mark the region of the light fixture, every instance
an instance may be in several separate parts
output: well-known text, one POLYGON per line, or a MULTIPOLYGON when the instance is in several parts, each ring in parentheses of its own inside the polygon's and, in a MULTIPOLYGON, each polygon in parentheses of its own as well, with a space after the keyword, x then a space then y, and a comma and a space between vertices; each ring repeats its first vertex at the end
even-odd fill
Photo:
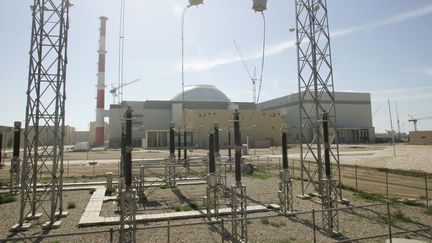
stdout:
POLYGON ((319 3, 317 3, 313 5, 312 8, 313 11, 316 12, 320 9, 320 7, 319 3))
POLYGON ((203 4, 203 0, 189 0, 189 6, 195 6, 201 4, 203 4))
POLYGON ((256 11, 257 12, 262 12, 268 8, 266 8, 267 0, 253 0, 253 4, 252 9, 256 11))

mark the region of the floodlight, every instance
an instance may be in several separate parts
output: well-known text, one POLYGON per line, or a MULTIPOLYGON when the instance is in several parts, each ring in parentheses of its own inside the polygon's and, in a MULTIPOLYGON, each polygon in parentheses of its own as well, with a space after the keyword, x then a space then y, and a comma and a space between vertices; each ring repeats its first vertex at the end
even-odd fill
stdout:
POLYGON ((253 0, 253 5, 252 9, 256 11, 257 12, 262 12, 268 8, 266 8, 267 0, 253 0))
POLYGON ((313 5, 312 8, 313 11, 316 12, 320 9, 320 7, 319 3, 317 3, 313 5))
POLYGON ((203 4, 203 0, 189 0, 189 6, 195 6, 201 4, 203 4))

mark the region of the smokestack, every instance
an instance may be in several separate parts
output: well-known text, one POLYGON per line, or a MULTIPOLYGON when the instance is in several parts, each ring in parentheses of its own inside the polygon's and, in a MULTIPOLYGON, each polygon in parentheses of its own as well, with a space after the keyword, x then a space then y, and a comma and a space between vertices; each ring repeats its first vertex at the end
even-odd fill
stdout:
POLYGON ((107 18, 101 15, 100 19, 101 23, 100 28, 100 33, 99 48, 98 52, 99 56, 97 80, 97 98, 96 117, 96 121, 95 128, 96 132, 95 137, 95 147, 104 146, 104 110, 105 96, 104 98, 105 90, 105 58, 106 50, 105 46, 106 38, 106 24, 107 18))

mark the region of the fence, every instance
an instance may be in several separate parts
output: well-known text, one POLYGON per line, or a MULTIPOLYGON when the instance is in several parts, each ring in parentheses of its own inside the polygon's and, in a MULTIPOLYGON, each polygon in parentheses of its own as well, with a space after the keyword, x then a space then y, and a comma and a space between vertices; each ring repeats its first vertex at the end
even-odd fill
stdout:
MULTIPOLYGON (((430 194, 432 191, 431 183, 432 179, 432 174, 424 172, 396 170, 381 168, 377 168, 353 165, 348 165, 340 164, 341 180, 345 188, 357 191, 362 191, 384 195, 387 199, 392 198, 410 198, 424 201, 427 207, 429 206, 430 194)), ((277 156, 251 156, 249 161, 255 166, 255 168, 272 176, 277 176, 280 169, 281 171, 281 158, 277 156)), ((292 178, 300 179, 301 168, 301 162, 298 160, 290 160, 289 162, 292 178)), ((315 166, 313 162, 305 161, 307 167, 315 166)))
MULTIPOLYGON (((423 238, 429 238, 432 228, 427 225, 418 225, 414 228, 406 228, 399 226, 393 218, 397 209, 391 207, 391 203, 386 203, 338 208, 339 217, 354 215, 357 220, 339 226, 339 232, 344 233, 330 237, 324 231, 320 222, 321 214, 328 210, 314 210, 283 215, 275 211, 272 215, 247 217, 248 231, 247 237, 249 242, 286 241, 333 242, 349 242, 383 238, 389 238, 390 242, 394 235, 402 235, 410 233, 417 233, 423 238), (365 227, 357 231, 351 229, 365 227), (430 234, 422 236, 422 231, 430 234), (287 231, 287 224, 290 224, 287 231), (368 235, 363 235, 366 231, 368 235)), ((187 240, 199 242, 231 242, 231 224, 233 220, 229 218, 210 221, 198 220, 186 223, 173 223, 169 220, 150 226, 136 228, 137 242, 178 242, 187 240)), ((46 234, 21 237, 0 238, 0 242, 6 242, 30 240, 57 239, 69 239, 78 240, 87 235, 97 234, 99 240, 104 239, 108 242, 118 242, 119 229, 110 228, 101 230, 60 234, 46 234)))

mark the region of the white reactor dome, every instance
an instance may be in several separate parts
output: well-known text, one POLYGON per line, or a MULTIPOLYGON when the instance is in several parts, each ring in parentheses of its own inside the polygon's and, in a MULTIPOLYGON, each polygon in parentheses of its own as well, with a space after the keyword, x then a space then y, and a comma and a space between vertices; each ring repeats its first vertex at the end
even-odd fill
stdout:
MULTIPOLYGON (((230 102, 230 99, 221 91, 214 86, 212 85, 205 85, 202 84, 198 85, 191 85, 185 86, 184 91, 184 100, 187 101, 194 101, 215 102, 230 102)), ((175 95, 171 100, 172 101, 181 101, 183 100, 182 95, 182 91, 181 91, 175 95)))

